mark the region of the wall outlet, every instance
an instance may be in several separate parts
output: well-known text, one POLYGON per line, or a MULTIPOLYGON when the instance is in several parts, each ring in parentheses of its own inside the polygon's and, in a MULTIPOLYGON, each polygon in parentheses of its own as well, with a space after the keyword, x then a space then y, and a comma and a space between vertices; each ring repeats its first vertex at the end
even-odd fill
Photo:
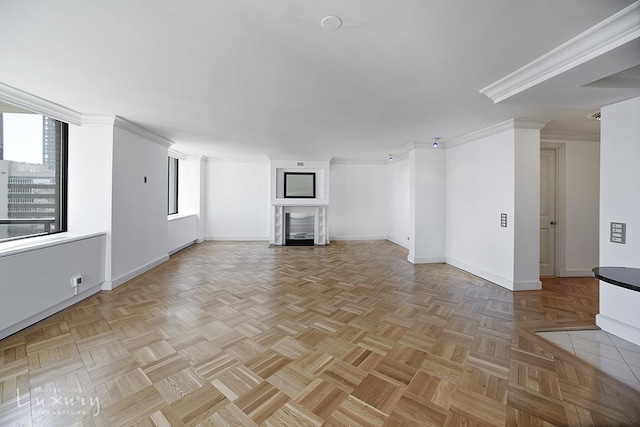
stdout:
POLYGON ((82 283, 82 276, 75 276, 71 278, 71 287, 74 288, 75 288, 81 285, 82 283))

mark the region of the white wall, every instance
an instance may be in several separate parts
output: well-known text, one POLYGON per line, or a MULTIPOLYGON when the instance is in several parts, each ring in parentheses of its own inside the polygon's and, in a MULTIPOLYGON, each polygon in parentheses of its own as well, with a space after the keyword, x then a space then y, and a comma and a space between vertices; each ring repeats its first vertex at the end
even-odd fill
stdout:
POLYGON ((194 214, 184 216, 180 215, 170 217, 167 223, 168 229, 168 237, 167 250, 169 254, 172 254, 194 243, 198 240, 198 216, 194 214))
POLYGON ((565 211, 564 228, 565 232, 564 265, 561 264, 560 275, 568 277, 585 276, 591 276, 591 269, 599 264, 599 231, 599 184, 600 143, 589 141, 571 141, 566 143, 565 183, 565 211))
POLYGON ((330 168, 331 176, 331 203, 328 210, 330 236, 332 240, 369 240, 386 239, 387 233, 387 206, 392 202, 389 198, 389 188, 385 164, 358 164, 332 163, 330 168))
POLYGON ((211 240, 269 240, 270 191, 270 162, 217 161, 209 160, 206 165, 206 239, 211 240))
POLYGON ((414 144, 409 153, 410 179, 410 210, 409 217, 410 235, 408 260, 413 263, 439 263, 445 261, 446 188, 445 183, 445 151, 440 148, 434 148, 429 144, 414 144))
POLYGON ((410 207, 410 172, 409 161, 407 159, 399 161, 395 161, 387 165, 386 177, 388 184, 387 225, 387 239, 408 249, 409 248, 410 224, 409 225, 410 217, 409 211, 410 207))
MULTIPOLYGON (((602 108, 601 134, 600 203, 600 265, 640 268, 640 122, 640 97, 602 108), (626 244, 611 243, 609 234, 610 222, 626 222, 626 244)), ((600 311, 596 319, 596 324, 607 331, 640 345, 640 316, 637 311, 640 306, 640 293, 600 281, 600 311)))
POLYGON ((112 281, 114 287, 119 285, 167 259, 167 192, 168 172, 167 168, 168 148, 122 128, 114 127, 113 141, 112 214, 112 281))
POLYGON ((514 229, 513 225, 515 198, 514 130, 508 130, 504 132, 446 149, 446 262, 512 290, 514 273, 514 229), (508 227, 504 228, 500 226, 500 213, 506 213, 508 217, 508 227))
MULTIPOLYGON (((59 243, 7 255, 0 254, 0 292, 3 296, 0 300, 0 339, 36 322, 99 291, 105 276, 105 234, 59 243), (71 278, 81 274, 83 282, 78 291, 78 295, 74 296, 74 290, 71 286, 71 278)), ((51 240, 52 236, 47 236, 40 240, 51 240)))
POLYGON ((525 129, 515 128, 514 135, 515 186, 514 215, 511 223, 514 228, 514 269, 513 290, 530 290, 541 289, 540 272, 540 136, 540 129, 525 129))
POLYGON ((197 240, 200 241, 204 240, 205 234, 205 209, 206 187, 205 177, 206 159, 202 156, 186 156, 185 160, 179 160, 178 195, 178 209, 180 215, 190 215, 195 214, 197 217, 197 240))

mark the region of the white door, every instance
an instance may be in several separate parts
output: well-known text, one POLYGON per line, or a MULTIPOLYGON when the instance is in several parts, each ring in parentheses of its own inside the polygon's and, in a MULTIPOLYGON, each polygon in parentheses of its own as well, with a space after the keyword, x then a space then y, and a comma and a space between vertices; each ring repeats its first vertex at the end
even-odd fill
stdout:
POLYGON ((556 207, 556 154, 555 150, 541 150, 540 159, 540 276, 553 276, 556 274, 555 269, 555 243, 556 207))

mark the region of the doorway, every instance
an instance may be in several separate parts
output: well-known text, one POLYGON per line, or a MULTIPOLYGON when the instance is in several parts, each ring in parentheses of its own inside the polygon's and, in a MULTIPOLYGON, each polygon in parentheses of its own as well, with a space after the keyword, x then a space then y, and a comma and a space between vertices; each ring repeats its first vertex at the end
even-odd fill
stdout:
POLYGON ((556 243, 557 207, 556 209, 558 175, 557 170, 557 161, 556 150, 550 149, 542 149, 540 152, 540 276, 556 276, 556 243))

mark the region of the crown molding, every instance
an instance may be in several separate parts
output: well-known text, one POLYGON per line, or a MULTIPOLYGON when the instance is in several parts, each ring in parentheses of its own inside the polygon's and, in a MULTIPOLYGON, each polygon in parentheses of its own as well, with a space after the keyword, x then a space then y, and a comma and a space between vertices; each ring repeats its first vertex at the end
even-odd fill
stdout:
POLYGON ((541 130, 545 126, 552 120, 548 119, 539 119, 523 118, 513 119, 514 127, 516 129, 520 129, 541 130))
POLYGON ((116 115, 108 115, 86 114, 81 114, 81 121, 80 126, 114 126, 116 118, 116 115))
POLYGON ((70 124, 77 125, 81 125, 81 114, 78 112, 39 97, 28 93, 8 85, 0 83, 0 101, 5 103, 56 119, 70 124))
POLYGON ((414 150, 417 149, 438 149, 442 147, 444 147, 444 142, 440 137, 437 142, 438 142, 438 147, 433 147, 433 141, 429 142, 411 142, 403 145, 404 148, 408 151, 414 150))
POLYGON ((558 131, 542 131, 540 136, 541 142, 575 142, 600 142, 600 138, 599 134, 593 133, 570 132, 558 131))
MULTIPOLYGON (((332 158, 331 164, 347 164, 370 165, 384 165, 389 162, 384 160, 360 159, 337 158, 332 158)), ((394 160, 400 156, 394 156, 394 160)))
POLYGON ((640 21, 637 14, 640 9, 640 1, 637 1, 575 37, 508 75, 480 90, 480 94, 487 95, 495 104, 545 81, 640 37, 640 21))
POLYGON ((288 161, 320 161, 331 162, 333 156, 315 156, 293 155, 269 155, 268 158, 272 161, 277 161, 281 160, 288 161))
POLYGON ((183 153, 175 150, 171 148, 169 148, 168 152, 168 156, 174 158, 176 158, 180 160, 186 160, 187 156, 183 153))
POLYGON ((203 155, 192 155, 188 154, 184 157, 186 157, 186 160, 192 160, 196 161, 205 162, 207 161, 207 157, 203 155))
POLYGON ((169 147, 175 143, 168 139, 154 133, 139 125, 129 121, 119 116, 115 116, 114 127, 117 127, 135 134, 165 147, 169 147))
POLYGON ((450 148, 461 145, 498 134, 506 131, 513 130, 515 127, 513 118, 506 121, 495 124, 470 133, 460 137, 453 139, 445 143, 445 148, 450 148))
POLYGON ((267 164, 271 162, 266 158, 254 158, 256 157, 250 158, 226 158, 206 157, 206 162, 209 163, 263 163, 267 164))

